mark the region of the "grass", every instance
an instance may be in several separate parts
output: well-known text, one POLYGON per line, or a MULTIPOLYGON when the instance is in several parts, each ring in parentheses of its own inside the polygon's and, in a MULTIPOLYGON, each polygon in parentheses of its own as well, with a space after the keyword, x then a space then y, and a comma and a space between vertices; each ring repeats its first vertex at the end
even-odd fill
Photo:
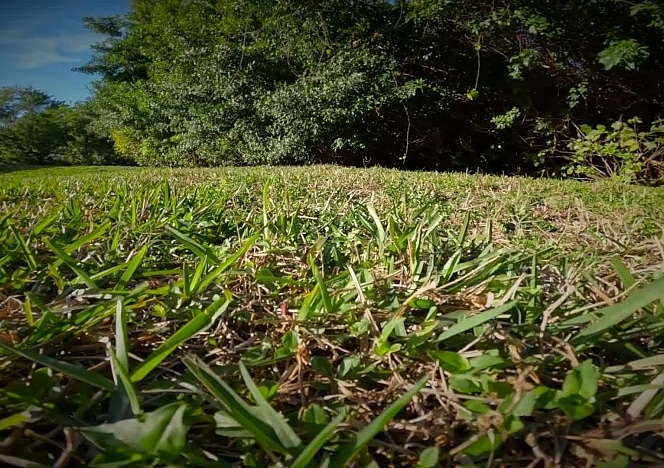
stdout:
POLYGON ((234 168, 211 170, 124 168, 75 168, 16 171, 0 175, 0 463, 12 466, 558 466, 624 466, 637 461, 648 467, 664 464, 664 321, 664 190, 603 183, 595 184, 457 174, 410 173, 317 166, 304 168, 234 168))

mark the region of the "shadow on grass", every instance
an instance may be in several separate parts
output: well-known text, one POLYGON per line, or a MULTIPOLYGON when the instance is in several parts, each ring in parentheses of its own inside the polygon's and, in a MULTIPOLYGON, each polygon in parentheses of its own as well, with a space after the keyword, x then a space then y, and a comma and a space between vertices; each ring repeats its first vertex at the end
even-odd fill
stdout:
POLYGON ((23 171, 54 168, 61 167, 61 166, 34 165, 18 164, 8 164, 0 163, 0 174, 4 174, 23 171))
POLYGON ((38 165, 16 164, 6 164, 0 163, 0 175, 5 175, 23 172, 28 172, 32 175, 70 175, 79 173, 84 174, 88 174, 93 167, 99 172, 106 172, 112 168, 119 167, 122 166, 82 166, 60 165, 38 165))

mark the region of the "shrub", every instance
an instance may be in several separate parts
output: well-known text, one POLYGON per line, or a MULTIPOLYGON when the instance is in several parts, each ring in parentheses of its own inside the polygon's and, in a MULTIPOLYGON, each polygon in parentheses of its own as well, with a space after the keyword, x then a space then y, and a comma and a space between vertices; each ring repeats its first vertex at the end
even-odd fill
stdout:
POLYGON ((588 125, 578 127, 578 136, 569 142, 568 147, 571 151, 569 162, 564 169, 567 174, 587 178, 611 178, 630 183, 649 181, 655 183, 664 181, 664 120, 658 119, 651 124, 648 130, 639 131, 638 126, 643 123, 637 116, 625 122, 621 120, 614 122, 609 129, 603 125, 598 125, 594 128, 588 125))

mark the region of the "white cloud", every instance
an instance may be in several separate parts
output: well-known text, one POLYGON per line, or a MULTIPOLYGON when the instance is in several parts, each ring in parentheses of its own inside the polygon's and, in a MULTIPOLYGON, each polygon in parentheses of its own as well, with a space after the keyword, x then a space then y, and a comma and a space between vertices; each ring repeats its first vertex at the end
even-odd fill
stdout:
POLYGON ((92 33, 63 33, 56 35, 38 35, 32 31, 6 30, 0 33, 0 60, 6 66, 16 69, 34 69, 50 65, 62 63, 81 63, 85 58, 92 44, 99 41, 99 37, 92 33))

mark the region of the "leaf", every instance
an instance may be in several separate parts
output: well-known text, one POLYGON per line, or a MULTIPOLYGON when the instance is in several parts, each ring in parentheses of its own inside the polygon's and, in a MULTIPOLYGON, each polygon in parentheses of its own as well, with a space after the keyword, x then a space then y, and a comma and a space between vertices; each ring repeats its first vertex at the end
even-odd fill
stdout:
POLYGON ((623 288, 628 289, 632 287, 635 283, 635 279, 628 269, 621 260, 619 256, 614 256, 612 260, 613 266, 622 282, 623 288))
POLYGON ((426 384, 429 378, 423 376, 416 384, 397 400, 391 404, 377 417, 367 426, 358 433, 353 438, 350 442, 340 448, 339 451, 330 462, 330 468, 342 468, 348 466, 349 462, 363 449, 368 445, 378 432, 394 418, 426 384))
POLYGON ((203 278, 197 288, 198 293, 202 292, 224 272, 238 261, 255 243, 261 235, 261 233, 257 232, 242 245, 238 251, 229 257, 204 278, 203 278))
POLYGON ((309 264, 313 274, 316 280, 326 312, 331 313, 333 312, 333 305, 325 282, 322 275, 316 265, 313 256, 309 256, 309 264))
POLYGON ((310 364, 313 369, 320 374, 326 377, 332 377, 333 373, 332 365, 329 359, 325 356, 312 356, 310 360, 310 364))
POLYGON ((449 383, 450 388, 451 388, 457 392, 465 394, 469 394, 478 393, 482 391, 481 381, 476 377, 464 374, 454 374, 450 376, 449 383))
POLYGON ((595 412, 595 405, 591 402, 578 395, 572 395, 559 398, 556 399, 557 406, 563 410, 569 417, 576 421, 581 420, 594 414, 595 412))
POLYGON ((55 253, 59 258, 59 260, 66 264, 81 280, 88 288, 93 289, 98 289, 98 288, 94 281, 89 277, 85 271, 78 266, 76 261, 67 254, 64 250, 57 246, 51 243, 48 239, 44 239, 45 245, 55 253))
POLYGON ((518 300, 514 300, 503 305, 472 316, 461 321, 451 327, 437 338, 439 342, 453 337, 466 331, 492 320, 498 316, 507 312, 513 308, 518 302, 518 300))
POLYGON ((367 210, 373 219, 376 226, 378 237, 378 243, 382 245, 385 241, 386 237, 386 232, 378 215, 372 205, 367 206, 367 210))
POLYGON ((463 405, 465 408, 474 413, 482 415, 487 413, 487 412, 491 411, 491 407, 485 403, 481 401, 475 400, 467 400, 463 405))
POLYGON ((219 264, 219 260, 212 249, 202 245, 187 235, 170 226, 167 226, 166 230, 182 244, 185 246, 200 258, 202 259, 206 258, 215 264, 219 264))
POLYGON ((440 448, 433 446, 435 447, 428 447, 421 453, 418 461, 417 468, 431 468, 436 467, 440 458, 440 448))
POLYGON ((127 268, 118 282, 115 288, 117 290, 125 290, 129 282, 134 275, 137 269, 140 265, 147 250, 147 244, 127 263, 127 268))
POLYGON ((289 448, 294 448, 300 446, 302 442, 292 429, 286 422, 283 416, 271 407, 267 401, 263 397, 259 390, 256 386, 248 372, 245 365, 240 360, 239 364, 240 372, 244 382, 255 401, 266 417, 266 422, 272 427, 283 446, 289 448))
POLYGON ((103 451, 123 446, 148 455, 176 457, 184 451, 186 444, 186 438, 189 427, 183 422, 186 409, 186 405, 180 402, 175 402, 164 406, 139 418, 126 419, 117 422, 104 424, 92 427, 79 428, 80 432, 91 442, 103 451))
POLYGON ((23 424, 32 420, 32 417, 28 411, 23 411, 25 412, 15 413, 0 420, 0 431, 4 431, 23 424))
POLYGON ((229 293, 225 293, 225 295, 214 302, 204 311, 200 313, 183 326, 147 357, 134 372, 131 377, 131 382, 136 383, 142 380, 180 345, 194 336, 205 331, 217 321, 225 312, 228 307, 231 298, 229 293))
POLYGON ((115 390, 115 384, 110 380, 96 373, 88 371, 78 366, 27 350, 20 350, 10 345, 0 341, 0 350, 12 353, 32 361, 36 363, 63 373, 75 379, 101 389, 109 391, 115 390))
POLYGON ((343 409, 332 421, 321 430, 320 430, 316 436, 300 453, 290 466, 293 468, 306 468, 312 463, 315 456, 323 447, 327 441, 333 437, 337 428, 345 418, 346 414, 343 409))
POLYGON ((37 264, 35 258, 33 254, 30 250, 25 240, 20 233, 13 224, 10 224, 10 227, 25 257, 30 271, 33 271, 37 269, 37 264))
POLYGON ((432 351, 428 354, 433 360, 437 361, 442 369, 453 374, 466 372, 471 369, 471 367, 467 359, 456 352, 448 351, 432 351))
POLYGON ((574 342, 591 335, 598 334, 603 332, 632 316, 635 312, 657 300, 664 301, 664 277, 653 281, 641 288, 632 291, 626 299, 619 303, 608 306, 596 312, 600 317, 592 324, 577 334, 572 340, 574 342))
POLYGON ((537 396, 534 389, 523 394, 512 410, 512 414, 515 416, 532 416, 535 406, 537 402, 537 396))
POLYGON ((133 416, 138 416, 141 412, 138 395, 132 383, 127 369, 118 358, 115 351, 111 348, 109 351, 111 362, 117 374, 121 381, 114 396, 119 395, 116 400, 111 399, 109 411, 109 419, 112 423, 126 418, 125 409, 125 400, 129 405, 133 416))
POLYGON ((490 434, 485 434, 476 441, 464 449, 463 449, 462 453, 473 456, 479 456, 488 453, 493 452, 503 444, 502 434, 493 432, 490 434))
POLYGON ((222 380, 199 358, 185 357, 183 362, 196 379, 207 388, 214 397, 223 404, 228 414, 245 430, 252 434, 256 440, 263 448, 281 453, 285 455, 291 455, 291 451, 279 443, 274 430, 259 417, 255 415, 255 409, 251 407, 222 380))

